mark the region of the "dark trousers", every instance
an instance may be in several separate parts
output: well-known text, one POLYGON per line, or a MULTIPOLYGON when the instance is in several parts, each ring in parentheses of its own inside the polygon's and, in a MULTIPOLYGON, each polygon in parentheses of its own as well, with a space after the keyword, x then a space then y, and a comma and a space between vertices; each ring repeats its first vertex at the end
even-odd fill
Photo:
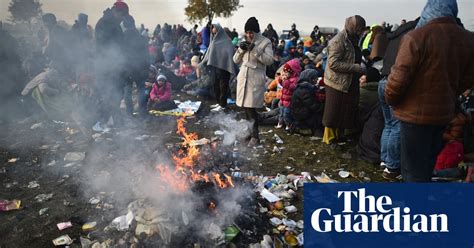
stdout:
POLYGON ((402 121, 400 127, 401 163, 401 169, 403 180, 406 182, 430 182, 437 157, 443 146, 442 135, 445 129, 445 126, 426 125, 420 125, 408 123, 402 121))
POLYGON ((141 115, 146 114, 147 100, 145 93, 145 80, 136 80, 129 78, 125 84, 124 87, 123 92, 124 96, 123 96, 126 108, 126 110, 127 114, 132 115, 134 110, 133 105, 132 97, 133 89, 133 83, 135 82, 137 88, 139 111, 141 115))
POLYGON ((255 108, 245 108, 245 112, 246 118, 248 121, 252 122, 252 124, 251 137, 259 139, 258 120, 258 114, 255 108))
POLYGON ((213 68, 213 71, 212 76, 213 74, 214 90, 216 100, 221 107, 226 107, 227 105, 227 96, 229 89, 229 83, 231 74, 227 71, 217 68, 213 68))

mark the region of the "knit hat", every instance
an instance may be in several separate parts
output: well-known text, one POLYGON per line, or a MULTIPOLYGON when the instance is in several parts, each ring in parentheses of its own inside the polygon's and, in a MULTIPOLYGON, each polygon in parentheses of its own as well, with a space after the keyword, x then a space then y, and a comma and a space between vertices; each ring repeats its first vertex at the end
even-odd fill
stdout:
POLYGON ((167 80, 166 76, 165 76, 161 74, 157 76, 157 81, 162 81, 166 82, 167 80))
POLYGON ((245 24, 244 31, 245 29, 245 32, 251 31, 255 33, 260 33, 260 29, 258 21, 255 17, 250 17, 245 24))
POLYGON ((114 3, 113 8, 114 8, 119 11, 122 12, 123 12, 128 15, 129 11, 129 8, 127 4, 121 0, 116 0, 118 1, 114 3))

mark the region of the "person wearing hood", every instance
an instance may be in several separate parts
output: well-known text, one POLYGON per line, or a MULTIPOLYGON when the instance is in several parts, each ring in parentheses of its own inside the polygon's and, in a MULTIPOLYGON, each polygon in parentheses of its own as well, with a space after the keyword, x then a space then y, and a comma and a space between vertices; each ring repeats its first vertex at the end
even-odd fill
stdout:
POLYGON ((224 30, 219 24, 213 24, 211 27, 211 41, 201 64, 209 67, 211 71, 211 75, 214 87, 214 91, 216 99, 221 108, 225 108, 227 105, 227 97, 229 89, 229 83, 231 76, 235 74, 235 65, 233 61, 234 47, 229 37, 224 30))
POLYGON ((474 85, 474 35, 460 26, 456 21, 458 6, 456 0, 428 0, 415 29, 404 36, 400 45, 396 61, 391 70, 384 93, 385 101, 393 107, 394 116, 401 121, 400 128, 401 158, 401 174, 405 182, 430 182, 437 155, 442 149, 442 135, 446 126, 455 117, 455 107, 457 96, 474 85))
POLYGON ((124 18, 123 25, 125 29, 124 34, 124 42, 126 45, 124 51, 126 59, 125 72, 125 80, 124 97, 127 113, 132 116, 133 112, 133 105, 132 98, 133 82, 137 85, 139 112, 141 116, 145 116, 146 114, 145 80, 147 79, 149 69, 148 46, 147 38, 143 37, 136 28, 135 22, 132 16, 129 15, 124 18))
POLYGON ((293 93, 291 100, 290 111, 291 118, 293 121, 293 125, 290 131, 294 132, 296 128, 310 128, 313 136, 318 135, 322 135, 323 131, 322 120, 322 116, 324 107, 322 103, 318 101, 316 95, 318 88, 316 85, 319 75, 319 71, 312 69, 308 69, 301 72, 296 88, 293 93))
POLYGON ((345 28, 340 32, 329 42, 328 49, 328 56, 324 79, 326 87, 326 101, 323 118, 323 123, 326 128, 324 134, 323 141, 335 148, 338 140, 341 136, 344 129, 356 129, 359 94, 359 76, 365 72, 365 68, 362 63, 362 54, 358 45, 358 40, 365 28, 365 20, 360 16, 356 15, 346 19, 345 28))
POLYGON ((381 166, 385 168, 381 176, 389 180, 397 179, 401 178, 400 163, 400 121, 393 116, 393 108, 388 105, 385 101, 384 95, 385 87, 387 83, 387 79, 393 65, 394 65, 401 40, 403 36, 416 27, 418 19, 402 24, 395 32, 387 34, 389 41, 383 62, 382 73, 382 79, 379 83, 378 90, 378 95, 384 118, 384 126, 380 142, 380 154, 381 166))
POLYGON ((103 107, 108 111, 104 111, 98 122, 94 126, 93 130, 104 130, 103 124, 107 122, 112 116, 115 124, 121 125, 120 110, 120 103, 122 98, 123 84, 124 86, 123 70, 125 63, 125 56, 123 56, 124 40, 123 32, 120 24, 125 17, 129 12, 128 5, 124 2, 115 2, 112 8, 109 8, 104 11, 104 14, 97 23, 95 27, 95 53, 96 87, 103 90, 103 107))
POLYGON ((267 28, 265 30, 262 34, 264 36, 269 39, 274 43, 278 44, 279 38, 279 37, 277 33, 275 29, 274 31, 272 24, 268 24, 267 28))
POLYGON ((258 114, 256 108, 263 108, 266 78, 265 78, 266 66, 273 64, 273 51, 271 41, 260 34, 260 29, 258 21, 255 17, 251 17, 247 21, 244 28, 245 32, 246 40, 240 43, 239 47, 234 55, 233 59, 235 63, 241 65, 239 73, 237 77, 237 93, 236 102, 237 106, 244 108, 248 120, 253 122, 252 127, 249 144, 250 148, 260 143, 258 125, 258 114))
POLYGON ((283 69, 280 76, 282 88, 282 92, 280 100, 280 119, 278 124, 276 127, 277 129, 285 127, 288 132, 292 127, 292 119, 290 113, 291 100, 293 93, 297 86, 297 84, 301 70, 300 59, 293 59, 284 64, 283 69))

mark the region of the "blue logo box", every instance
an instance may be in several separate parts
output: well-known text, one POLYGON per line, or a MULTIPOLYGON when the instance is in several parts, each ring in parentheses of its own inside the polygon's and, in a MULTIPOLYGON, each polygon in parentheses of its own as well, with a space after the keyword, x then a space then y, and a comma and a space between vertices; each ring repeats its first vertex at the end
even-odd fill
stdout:
POLYGON ((309 183, 304 185, 304 247, 331 248, 349 247, 380 248, 394 248, 407 247, 436 248, 440 247, 453 248, 474 248, 474 184, 447 183, 443 184, 397 184, 393 183, 351 184, 342 183, 332 184, 321 184, 309 183))

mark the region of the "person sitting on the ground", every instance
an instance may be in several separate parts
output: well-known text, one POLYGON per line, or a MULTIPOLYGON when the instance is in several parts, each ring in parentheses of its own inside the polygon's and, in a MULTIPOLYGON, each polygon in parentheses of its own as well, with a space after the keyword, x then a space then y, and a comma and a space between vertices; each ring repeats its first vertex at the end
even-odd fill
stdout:
POLYGON ((311 69, 303 71, 300 75, 296 88, 292 95, 290 109, 291 118, 293 121, 293 125, 290 131, 294 132, 296 128, 307 128, 311 129, 311 134, 322 136, 324 128, 322 125, 323 104, 319 102, 316 95, 317 91, 317 86, 315 85, 317 82, 319 74, 317 70, 311 69))
POLYGON ((281 78, 279 74, 273 81, 271 81, 267 87, 267 92, 265 92, 264 96, 264 100, 265 106, 270 107, 268 108, 273 109, 278 108, 278 104, 280 100, 281 96, 281 91, 282 87, 281 82, 281 78))
POLYGON ((286 130, 289 131, 292 124, 292 119, 290 113, 291 98, 295 89, 296 89, 298 80, 299 79, 299 75, 301 71, 300 60, 298 59, 293 59, 285 64, 281 73, 282 81, 283 81, 282 86, 283 86, 282 91, 282 95, 280 101, 280 119, 278 124, 276 128, 286 127, 286 130))
POLYGON ((465 144, 467 149, 466 154, 469 151, 468 142, 464 142, 464 138, 470 139, 469 135, 465 135, 468 130, 468 126, 471 122, 472 117, 470 112, 465 104, 462 104, 465 99, 464 97, 459 97, 460 103, 457 109, 457 113, 453 120, 448 125, 443 135, 443 142, 445 142, 444 146, 440 153, 438 154, 435 167, 433 173, 436 176, 447 178, 458 178, 462 171, 458 168, 458 164, 464 160, 465 144))
POLYGON ((167 65, 168 63, 168 65, 172 63, 178 53, 178 52, 176 48, 173 44, 169 43, 164 43, 162 50, 164 56, 164 60, 167 65))
POLYGON ((210 75, 207 70, 207 68, 203 66, 199 66, 200 77, 193 81, 183 86, 183 87, 182 91, 189 95, 205 98, 203 99, 210 99, 214 97, 212 89, 213 84, 210 75))
MULTIPOLYGON (((368 67, 366 73, 359 78, 360 93, 359 100, 359 108, 360 116, 365 116, 366 112, 373 108, 379 101, 378 94, 378 89, 379 81, 381 77, 380 73, 376 69, 372 67, 368 67)), ((364 123, 362 120, 360 127, 362 127, 364 123)))
MULTIPOLYGON (((302 68, 305 70, 310 69, 316 69, 316 65, 314 63, 307 55, 303 55, 301 59, 302 64, 302 68)), ((320 74, 319 73, 318 71, 318 78, 320 74)))
POLYGON ((195 73, 195 72, 194 68, 191 65, 191 61, 189 60, 185 60, 181 61, 179 69, 176 75, 179 76, 186 77, 188 80, 188 76, 192 76, 190 75, 195 73))
MULTIPOLYGON (((381 137, 384 126, 384 119, 378 95, 378 83, 381 78, 380 73, 375 69, 370 66, 367 70, 366 75, 363 75, 359 80, 360 93, 359 102, 359 107, 358 126, 357 128, 361 133, 358 144, 357 149, 358 154, 361 159, 370 163, 376 164, 380 163, 381 153, 381 137)), ((396 177, 392 178, 383 177, 387 179, 396 179, 396 177)))
POLYGON ((25 87, 21 93, 24 96, 31 95, 46 114, 46 117, 52 120, 74 121, 78 126, 81 131, 86 137, 90 137, 90 132, 85 128, 84 124, 85 117, 79 115, 78 110, 82 105, 75 104, 76 96, 72 95, 72 88, 68 85, 65 73, 67 70, 64 66, 53 63, 51 66, 31 80, 25 87))
POLYGON ((154 82, 152 89, 150 93, 150 99, 148 104, 149 108, 154 110, 163 111, 170 110, 176 108, 176 105, 172 99, 171 84, 164 75, 159 75, 155 84, 154 82))

